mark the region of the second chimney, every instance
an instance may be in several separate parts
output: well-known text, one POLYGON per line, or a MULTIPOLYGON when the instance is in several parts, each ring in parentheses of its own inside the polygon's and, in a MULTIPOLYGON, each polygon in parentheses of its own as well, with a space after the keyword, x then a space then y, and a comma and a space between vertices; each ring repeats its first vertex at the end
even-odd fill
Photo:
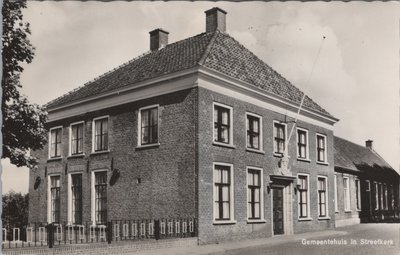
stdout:
POLYGON ((217 7, 212 8, 212 9, 205 11, 206 15, 206 33, 209 33, 214 32, 217 30, 224 32, 226 31, 226 16, 227 12, 217 7))
POLYGON ((150 50, 153 51, 157 50, 164 47, 168 44, 168 34, 170 33, 160 28, 159 28, 149 32, 150 36, 150 50))
POLYGON ((371 140, 367 140, 365 143, 367 148, 371 150, 373 150, 373 141, 371 140))

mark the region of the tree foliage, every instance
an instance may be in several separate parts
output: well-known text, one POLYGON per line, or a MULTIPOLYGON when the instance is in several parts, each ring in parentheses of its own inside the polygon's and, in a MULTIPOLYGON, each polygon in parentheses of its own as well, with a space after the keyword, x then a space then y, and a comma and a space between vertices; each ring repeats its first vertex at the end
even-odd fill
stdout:
POLYGON ((29 155, 29 151, 43 148, 46 141, 46 131, 44 125, 46 120, 47 114, 44 108, 36 104, 29 103, 28 99, 20 93, 19 89, 22 87, 20 83, 20 75, 24 70, 22 66, 23 63, 31 63, 33 59, 35 49, 30 42, 27 36, 31 34, 29 23, 23 21, 22 9, 26 7, 26 0, 4 0, 2 11, 3 18, 2 53, 3 66, 2 75, 2 107, 3 121, 2 125, 3 143, 3 147, 2 158, 9 158, 11 163, 19 167, 22 166, 34 167, 37 163, 37 159, 29 155))
POLYGON ((16 227, 21 228, 25 227, 28 223, 28 212, 29 198, 29 194, 22 195, 21 193, 17 193, 11 190, 10 192, 2 196, 2 213, 1 217, 2 219, 3 227, 16 227))

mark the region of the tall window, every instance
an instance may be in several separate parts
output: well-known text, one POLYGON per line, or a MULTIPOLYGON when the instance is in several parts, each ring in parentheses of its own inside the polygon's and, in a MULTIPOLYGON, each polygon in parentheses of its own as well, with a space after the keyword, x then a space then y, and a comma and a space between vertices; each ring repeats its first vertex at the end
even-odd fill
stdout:
POLYGON ((246 114, 247 118, 247 147, 253 149, 260 150, 261 148, 261 134, 262 130, 261 125, 261 118, 255 115, 253 115, 248 113, 246 114))
POLYGON ((214 168, 214 219, 217 221, 232 220, 233 216, 232 208, 233 209, 232 193, 231 170, 231 166, 221 165, 215 165, 214 168))
POLYGON ((276 122, 274 122, 274 153, 279 154, 283 154, 285 149, 286 131, 286 126, 283 124, 276 122))
POLYGON ((317 162, 326 162, 326 136, 317 134, 317 162))
POLYGON ((308 191, 308 176, 304 175, 299 175, 298 177, 298 181, 299 189, 298 187, 299 199, 299 218, 308 218, 309 216, 309 205, 308 196, 309 198, 308 191))
POLYGON ((216 142, 228 144, 232 143, 231 138, 231 117, 232 119, 231 112, 231 108, 225 107, 221 105, 218 104, 218 105, 214 103, 214 141, 216 142))
POLYGON ((72 174, 71 177, 71 181, 72 205, 72 223, 75 224, 82 224, 82 175, 80 174, 72 174))
POLYGON ((343 181, 344 197, 344 209, 345 211, 349 211, 351 210, 350 205, 350 198, 349 181, 349 177, 343 177, 343 181))
POLYGON ((61 143, 62 129, 61 127, 59 128, 55 128, 50 130, 50 158, 54 158, 61 157, 61 143))
POLYGON ((338 207, 338 186, 337 175, 334 175, 334 192, 335 208, 335 212, 339 212, 338 207))
POLYGON ((72 124, 71 127, 71 132, 70 137, 71 155, 83 154, 83 132, 84 124, 82 123, 78 123, 76 124, 72 124))
POLYGON ((140 141, 140 145, 143 145, 154 144, 158 143, 158 106, 152 106, 149 108, 140 109, 140 135, 141 133, 140 141))
POLYGON ((248 197, 247 202, 248 200, 248 205, 247 207, 248 211, 247 215, 249 220, 261 219, 262 215, 262 196, 261 198, 262 192, 262 188, 261 183, 262 179, 261 174, 261 170, 255 169, 248 169, 248 175, 247 179, 248 183, 248 191, 247 193, 248 197))
POLYGON ((60 222, 60 176, 51 176, 50 178, 51 186, 50 190, 51 196, 51 222, 58 223, 60 222))
POLYGON ((389 187, 389 192, 388 190, 389 199, 388 197, 389 203, 389 208, 391 211, 394 207, 394 192, 392 183, 389 187))
POLYGON ((360 189, 360 181, 359 179, 355 179, 356 196, 356 208, 357 210, 361 210, 361 204, 360 189))
POLYGON ((94 121, 94 151, 104 151, 108 150, 108 117, 104 117, 106 118, 96 119, 94 121))
POLYGON ((385 183, 383 186, 383 207, 386 211, 388 208, 388 193, 387 186, 385 183))
POLYGON ((307 130, 297 128, 297 148, 298 158, 303 159, 308 159, 308 134, 307 130))
POLYGON ((375 210, 378 210, 379 208, 379 193, 378 189, 379 191, 378 183, 376 182, 374 182, 375 186, 374 184, 375 188, 375 210))
POLYGON ((99 172, 95 172, 95 219, 97 224, 106 224, 107 220, 107 173, 106 171, 103 171, 99 172))
POLYGON ((383 187, 382 183, 379 183, 379 193, 380 205, 380 209, 382 210, 384 209, 383 204, 383 199, 384 201, 383 196, 383 187))
POLYGON ((319 217, 326 217, 327 215, 327 182, 325 177, 318 177, 318 207, 319 217))

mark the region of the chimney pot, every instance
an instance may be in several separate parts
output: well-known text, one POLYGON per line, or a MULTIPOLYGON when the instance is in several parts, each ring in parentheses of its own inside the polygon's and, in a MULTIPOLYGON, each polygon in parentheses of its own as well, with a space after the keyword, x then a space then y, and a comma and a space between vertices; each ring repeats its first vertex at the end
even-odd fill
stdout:
POLYGON ((150 36, 150 50, 153 51, 154 51, 166 46, 168 43, 168 34, 170 33, 160 28, 159 28, 149 32, 150 36))
POLYGON ((206 33, 214 32, 217 30, 224 32, 226 31, 226 16, 227 12, 217 7, 212 8, 212 9, 205 11, 206 15, 206 33))
POLYGON ((371 150, 373 149, 373 140, 367 140, 365 143, 367 148, 371 150))

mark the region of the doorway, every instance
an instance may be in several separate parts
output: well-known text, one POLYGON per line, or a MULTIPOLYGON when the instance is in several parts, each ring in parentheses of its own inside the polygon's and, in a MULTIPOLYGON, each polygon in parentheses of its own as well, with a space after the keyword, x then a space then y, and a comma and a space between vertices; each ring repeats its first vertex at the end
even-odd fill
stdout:
POLYGON ((273 231, 274 235, 279 235, 284 234, 284 203, 283 188, 281 187, 276 187, 272 189, 273 205, 273 231))

